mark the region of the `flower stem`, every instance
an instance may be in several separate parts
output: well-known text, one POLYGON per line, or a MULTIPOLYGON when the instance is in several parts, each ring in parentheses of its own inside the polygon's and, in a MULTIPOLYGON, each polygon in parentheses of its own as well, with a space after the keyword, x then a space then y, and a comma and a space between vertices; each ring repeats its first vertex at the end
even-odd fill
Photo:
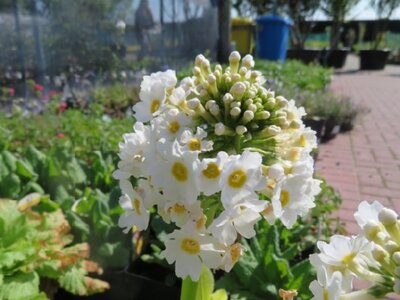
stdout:
POLYGON ((240 140, 241 136, 237 134, 234 137, 234 146, 236 154, 240 154, 240 148, 241 148, 240 144, 240 140))

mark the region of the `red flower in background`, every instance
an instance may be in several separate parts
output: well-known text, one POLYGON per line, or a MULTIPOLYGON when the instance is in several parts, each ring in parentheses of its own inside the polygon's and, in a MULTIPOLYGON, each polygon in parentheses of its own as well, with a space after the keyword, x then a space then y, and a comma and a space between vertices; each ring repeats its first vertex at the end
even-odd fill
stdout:
POLYGON ((57 138, 61 139, 65 138, 65 134, 63 133, 58 133, 57 136, 57 138))
POLYGON ((44 90, 44 87, 43 86, 39 84, 35 84, 34 86, 34 90, 40 92, 44 90))
POLYGON ((63 112, 68 108, 68 104, 65 102, 61 102, 58 107, 58 112, 62 113, 63 112))
POLYGON ((8 92, 10 96, 14 96, 15 94, 15 88, 10 88, 9 87, 8 92))

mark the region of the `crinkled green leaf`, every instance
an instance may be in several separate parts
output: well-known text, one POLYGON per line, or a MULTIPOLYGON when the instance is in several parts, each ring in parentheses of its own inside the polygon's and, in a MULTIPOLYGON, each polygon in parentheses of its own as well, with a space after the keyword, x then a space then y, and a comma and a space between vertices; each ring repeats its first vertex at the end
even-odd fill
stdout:
POLYGON ((24 300, 27 299, 39 299, 37 298, 32 298, 40 296, 39 287, 39 278, 38 274, 34 272, 30 273, 24 273, 20 272, 15 274, 11 277, 4 277, 3 283, 0 287, 0 299, 24 300))
POLYGON ((26 153, 26 157, 33 167, 37 170, 46 163, 46 155, 42 152, 38 150, 38 149, 31 145, 29 145, 29 146, 26 153))
POLYGON ((85 281, 85 275, 82 269, 78 269, 77 267, 71 267, 68 271, 59 278, 58 281, 61 287, 70 292, 74 294, 80 295, 84 295, 86 293, 86 289, 84 279, 85 281))

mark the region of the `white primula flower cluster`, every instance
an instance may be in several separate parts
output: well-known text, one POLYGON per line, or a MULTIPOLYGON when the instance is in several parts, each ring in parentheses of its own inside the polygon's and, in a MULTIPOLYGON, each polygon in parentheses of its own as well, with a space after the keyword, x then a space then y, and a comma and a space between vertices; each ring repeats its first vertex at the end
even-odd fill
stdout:
POLYGON ((162 254, 170 264, 175 262, 176 274, 182 278, 189 276, 197 282, 203 263, 210 268, 229 271, 242 255, 245 249, 240 243, 240 237, 250 238, 255 235, 254 225, 264 217, 271 224, 279 220, 290 229, 299 216, 304 216, 314 205, 314 198, 319 192, 320 181, 313 178, 313 160, 310 153, 316 146, 316 138, 314 132, 304 126, 301 119, 305 114, 304 109, 296 107, 294 101, 276 95, 263 86, 265 81, 259 72, 252 70, 255 61, 249 54, 241 60, 237 51, 230 55, 230 66, 224 70, 219 64, 212 69, 208 60, 202 55, 197 56, 192 77, 184 78, 178 85, 174 71, 159 72, 143 78, 140 94, 141 101, 133 107, 136 122, 133 133, 124 134, 120 149, 120 162, 113 176, 120 181, 122 194, 120 202, 125 211, 118 224, 127 231, 134 227, 142 231, 148 227, 150 210, 153 206, 166 223, 175 223, 176 229, 168 237, 162 254), (130 178, 139 179, 134 188, 131 183, 130 178))
POLYGON ((377 201, 370 204, 364 200, 359 206, 354 216, 362 231, 359 235, 350 237, 335 235, 331 237, 330 243, 320 242, 316 243, 321 253, 310 255, 310 261, 317 270, 317 279, 311 283, 310 288, 314 295, 313 300, 348 300, 352 299, 357 300, 383 299, 387 293, 396 293, 400 296, 400 221, 397 214, 392 210, 384 207, 377 201), (352 292, 352 282, 354 278, 370 281, 373 285, 368 289, 352 292))

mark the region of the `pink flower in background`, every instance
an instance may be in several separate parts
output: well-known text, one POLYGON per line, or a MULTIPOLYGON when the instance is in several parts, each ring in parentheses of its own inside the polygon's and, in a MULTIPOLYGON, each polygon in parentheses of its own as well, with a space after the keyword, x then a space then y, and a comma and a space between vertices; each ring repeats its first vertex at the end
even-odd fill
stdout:
POLYGON ((34 86, 34 90, 40 92, 41 92, 45 89, 44 88, 43 86, 39 84, 35 84, 34 86))
POLYGON ((65 138, 65 134, 63 133, 58 133, 57 136, 57 138, 61 139, 65 138))
POLYGON ((14 96, 15 94, 15 88, 10 88, 9 87, 8 92, 10 96, 14 96))
POLYGON ((44 102, 48 102, 50 98, 49 95, 43 95, 42 99, 44 102))

